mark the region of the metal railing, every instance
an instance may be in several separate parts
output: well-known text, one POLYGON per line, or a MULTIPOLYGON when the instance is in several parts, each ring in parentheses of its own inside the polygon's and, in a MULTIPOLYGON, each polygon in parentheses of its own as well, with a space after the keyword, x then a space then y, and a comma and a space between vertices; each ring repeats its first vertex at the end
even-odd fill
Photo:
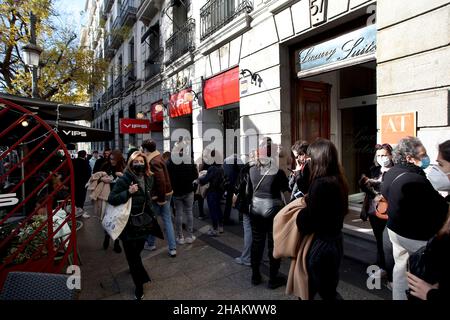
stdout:
POLYGON ((106 96, 107 100, 105 101, 109 104, 112 103, 112 99, 114 98, 114 92, 113 85, 110 85, 107 90, 107 94, 106 96))
POLYGON ((136 20, 136 15, 137 11, 136 0, 126 0, 122 3, 120 13, 120 26, 128 25, 129 26, 133 25, 133 24, 136 20))
POLYGON ((105 13, 109 13, 114 3, 114 0, 104 0, 103 3, 103 10, 105 13))
POLYGON ((127 71, 125 75, 125 89, 128 89, 136 80, 136 70, 135 68, 136 62, 134 61, 127 66, 127 71))
POLYGON ((118 97, 121 93, 123 90, 122 75, 119 75, 115 81, 114 82, 114 97, 118 97))
POLYGON ((152 53, 149 57, 145 62, 145 81, 149 80, 161 72, 162 61, 162 57, 163 53, 162 49, 159 49, 152 53))
POLYGON ((169 64, 177 59, 187 52, 195 49, 194 37, 195 29, 195 20, 191 18, 187 20, 187 22, 166 41, 166 45, 167 55, 166 64, 169 64))
POLYGON ((253 9, 253 0, 209 0, 200 10, 200 40, 202 41, 227 24, 243 12, 250 13, 253 9))

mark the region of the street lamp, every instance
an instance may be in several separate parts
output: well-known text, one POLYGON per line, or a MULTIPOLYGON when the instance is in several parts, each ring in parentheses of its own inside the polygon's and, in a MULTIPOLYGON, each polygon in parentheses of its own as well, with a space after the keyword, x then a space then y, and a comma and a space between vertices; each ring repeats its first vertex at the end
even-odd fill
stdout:
POLYGON ((30 11, 30 34, 31 32, 30 42, 22 48, 25 64, 26 64, 32 67, 32 97, 37 99, 38 95, 38 82, 37 69, 39 65, 39 58, 42 51, 43 50, 36 45, 36 37, 35 30, 36 18, 34 14, 30 11))

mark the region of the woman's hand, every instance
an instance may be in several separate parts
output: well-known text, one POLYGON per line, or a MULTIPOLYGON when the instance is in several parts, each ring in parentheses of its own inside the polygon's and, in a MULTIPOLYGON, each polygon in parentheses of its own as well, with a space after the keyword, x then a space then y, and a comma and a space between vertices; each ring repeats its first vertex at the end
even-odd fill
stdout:
POLYGON ((122 177, 123 175, 123 173, 121 172, 117 172, 115 173, 117 177, 122 177))
POLYGON ((113 181, 112 180, 109 176, 104 176, 106 177, 102 177, 101 180, 104 184, 105 183, 109 184, 113 181))
POLYGON ((437 289, 439 288, 439 284, 437 283, 433 285, 430 284, 421 279, 414 275, 409 272, 407 272, 407 278, 410 289, 411 289, 410 294, 422 300, 427 300, 427 296, 428 292, 432 289, 437 289))
POLYGON ((138 184, 132 184, 130 185, 128 190, 130 194, 133 194, 138 191, 138 184))

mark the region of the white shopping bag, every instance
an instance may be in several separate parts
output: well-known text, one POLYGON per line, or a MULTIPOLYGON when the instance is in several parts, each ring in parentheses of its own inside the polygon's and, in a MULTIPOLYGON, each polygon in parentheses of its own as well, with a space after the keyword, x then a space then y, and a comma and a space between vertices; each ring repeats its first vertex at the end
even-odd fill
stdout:
POLYGON ((132 203, 131 196, 128 201, 124 204, 119 205, 117 206, 113 206, 108 203, 106 206, 105 213, 102 222, 103 227, 113 240, 117 239, 124 229, 128 221, 131 209, 131 201, 132 203))

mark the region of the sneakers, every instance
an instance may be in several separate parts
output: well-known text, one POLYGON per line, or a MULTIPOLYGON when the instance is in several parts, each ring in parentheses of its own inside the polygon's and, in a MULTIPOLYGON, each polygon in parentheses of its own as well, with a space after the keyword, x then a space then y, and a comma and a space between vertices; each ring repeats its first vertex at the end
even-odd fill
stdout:
POLYGON ((207 233, 208 235, 214 237, 218 236, 218 232, 217 231, 213 229, 209 229, 209 231, 207 233))
POLYGON ((82 215, 83 218, 90 218, 90 216, 85 210, 84 213, 82 215))
POLYGON ((191 237, 187 237, 185 240, 186 243, 188 244, 192 244, 196 239, 196 238, 193 234, 191 237))
POLYGON ((241 257, 237 257, 236 259, 235 257, 235 262, 238 264, 247 266, 251 266, 251 263, 249 262, 243 261, 241 257))
POLYGON ((223 234, 221 233, 224 233, 224 230, 223 226, 219 226, 218 228, 219 232, 219 233, 223 234))
POLYGON ((176 250, 169 250, 169 256, 173 258, 176 257, 176 250))
POLYGON ((179 245, 181 245, 185 244, 185 238, 183 237, 177 237, 176 240, 179 245))
POLYGON ((156 246, 154 245, 150 246, 146 243, 145 242, 144 249, 144 250, 153 251, 155 251, 156 250, 156 246))
POLYGON ((268 284, 268 288, 273 290, 284 285, 286 285, 287 281, 284 277, 277 276, 276 278, 272 279, 269 280, 268 284))

